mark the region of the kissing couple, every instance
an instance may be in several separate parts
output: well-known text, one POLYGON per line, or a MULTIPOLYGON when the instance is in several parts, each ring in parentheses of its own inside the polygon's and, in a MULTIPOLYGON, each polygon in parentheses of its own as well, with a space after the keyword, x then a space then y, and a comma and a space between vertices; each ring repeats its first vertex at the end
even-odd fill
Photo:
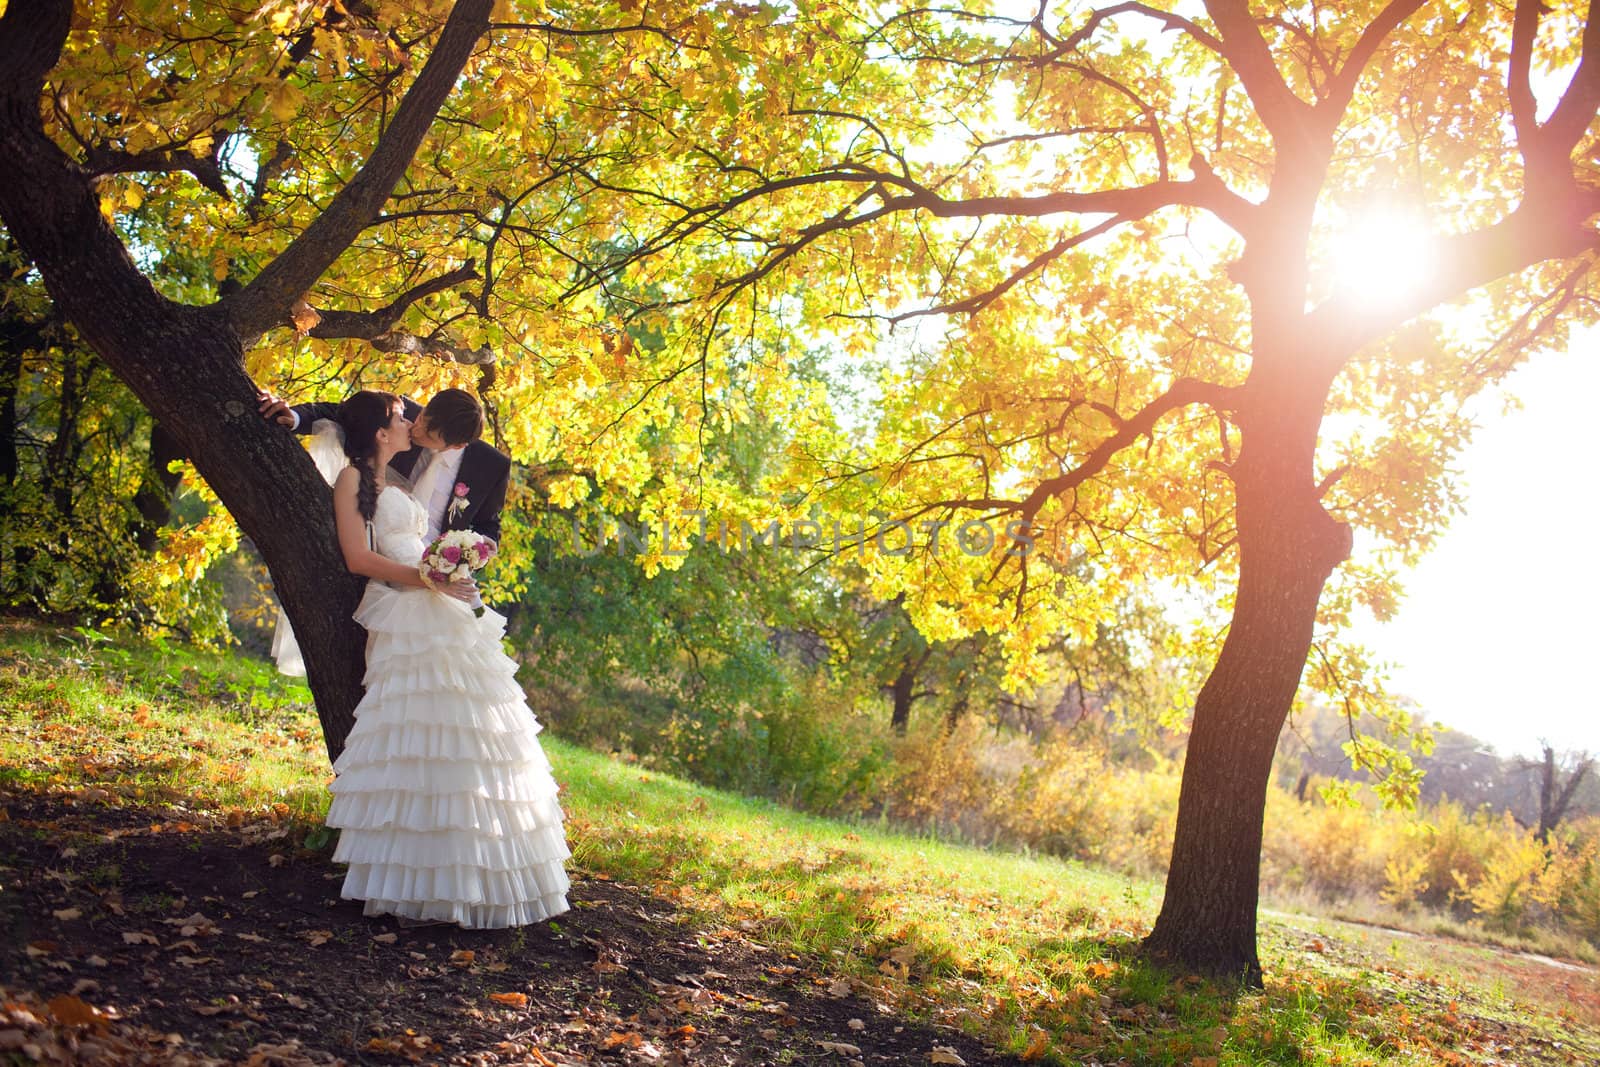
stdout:
POLYGON ((397 915, 403 925, 451 922, 467 928, 499 928, 541 921, 567 911, 566 843, 556 781, 537 738, 541 728, 514 678, 516 666, 502 648, 506 619, 490 609, 475 615, 476 583, 434 581, 422 564, 427 548, 445 532, 470 529, 495 546, 510 472, 510 458, 480 439, 485 418, 477 399, 461 389, 446 389, 424 407, 386 392, 360 391, 341 403, 291 406, 269 392, 258 396, 263 417, 296 433, 316 435, 312 451, 331 484, 339 546, 348 570, 370 579, 353 619, 368 631, 365 691, 335 772, 327 824, 341 831, 333 860, 349 864, 341 896, 365 901, 365 915, 397 915), (343 466, 327 461, 332 441, 342 441, 343 466))

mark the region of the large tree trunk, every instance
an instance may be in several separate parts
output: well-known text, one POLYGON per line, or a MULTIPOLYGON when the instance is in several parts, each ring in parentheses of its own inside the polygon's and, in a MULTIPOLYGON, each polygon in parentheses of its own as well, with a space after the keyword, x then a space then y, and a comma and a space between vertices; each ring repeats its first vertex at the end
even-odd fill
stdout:
MULTIPOLYGON (((331 756, 341 748, 362 691, 364 636, 350 621, 362 583, 346 571, 338 552, 329 491, 291 435, 259 418, 253 402, 255 387, 243 370, 242 342, 220 311, 180 306, 162 298, 139 272, 101 216, 90 184, 39 127, 37 91, 17 84, 22 78, 0 84, 0 156, 7 160, 8 176, 0 185, 0 218, 39 268, 55 305, 158 419, 164 422, 242 528, 259 546, 307 655, 305 660, 331 756)), ((60 27, 33 25, 38 50, 59 49, 71 5, 34 5, 39 22, 60 18, 60 27)), ((28 57, 48 70, 55 52, 28 57)))
POLYGON ((1198 973, 1260 985, 1261 972, 1256 945, 1256 919, 1264 806, 1276 744, 1296 692, 1312 643, 1318 601, 1328 576, 1349 554, 1352 533, 1323 510, 1312 478, 1311 451, 1317 419, 1311 418, 1309 439, 1288 409, 1274 405, 1272 427, 1244 427, 1246 445, 1235 477, 1239 519, 1240 577, 1233 618, 1219 658, 1197 699, 1182 779, 1175 838, 1162 909, 1144 947, 1151 956, 1198 973))
POLYGON ((459 0, 427 62, 364 166, 291 247, 268 264, 237 301, 200 308, 173 303, 158 294, 101 215, 92 180, 45 133, 40 120, 40 88, 66 41, 73 9, 69 0, 13 0, 0 19, 0 154, 8 168, 0 187, 0 220, 40 271, 54 304, 174 438, 265 559, 302 649, 330 757, 339 754, 363 689, 364 635, 351 619, 363 582, 346 571, 337 543, 329 491, 304 451, 286 431, 261 419, 255 407, 255 386, 243 369, 244 339, 286 321, 290 306, 377 213, 409 163, 488 22, 490 0, 459 0))

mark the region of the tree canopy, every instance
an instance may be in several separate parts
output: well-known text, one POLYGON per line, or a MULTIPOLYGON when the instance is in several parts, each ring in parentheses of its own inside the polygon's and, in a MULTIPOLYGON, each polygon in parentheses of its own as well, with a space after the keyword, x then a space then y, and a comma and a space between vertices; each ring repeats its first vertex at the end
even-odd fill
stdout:
POLYGON ((1455 506, 1449 459, 1470 430, 1461 403, 1592 313, 1600 31, 1583 4, 1378 2, 1329 5, 976 4, 948 9, 809 0, 792 3, 460 3, 78 4, 65 26, 62 0, 11 0, 3 19, 0 139, 22 179, 0 194, 0 218, 37 266, 61 311, 178 438, 269 559, 298 624, 335 559, 270 526, 283 501, 319 499, 313 475, 247 419, 242 375, 294 394, 357 381, 424 393, 444 384, 474 384, 491 404, 494 437, 529 466, 550 506, 602 508, 676 530, 641 556, 646 569, 677 565, 671 537, 716 522, 843 523, 872 596, 901 602, 929 641, 995 634, 1016 687, 1038 680, 1052 641, 1090 642, 1134 592, 1161 580, 1198 590, 1232 614, 1196 706, 1169 890, 1150 948, 1200 970, 1258 976, 1253 933, 1262 800, 1275 739, 1303 683, 1381 703, 1367 658, 1335 640, 1351 610, 1389 611, 1398 569, 1427 547, 1455 506), (759 411, 784 413, 783 462, 746 479, 711 444, 759 411), (804 366, 863 367, 853 400, 804 366), (210 264, 212 291, 172 267, 178 258, 210 264))

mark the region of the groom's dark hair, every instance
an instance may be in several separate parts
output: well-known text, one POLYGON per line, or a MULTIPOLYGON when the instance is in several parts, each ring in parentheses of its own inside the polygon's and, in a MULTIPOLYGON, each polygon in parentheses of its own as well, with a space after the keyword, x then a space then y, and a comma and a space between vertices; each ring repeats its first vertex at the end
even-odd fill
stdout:
POLYGON ((481 437, 484 424, 484 412, 478 400, 468 392, 455 388, 447 388, 434 395, 423 410, 428 420, 429 429, 450 446, 465 444, 481 437))

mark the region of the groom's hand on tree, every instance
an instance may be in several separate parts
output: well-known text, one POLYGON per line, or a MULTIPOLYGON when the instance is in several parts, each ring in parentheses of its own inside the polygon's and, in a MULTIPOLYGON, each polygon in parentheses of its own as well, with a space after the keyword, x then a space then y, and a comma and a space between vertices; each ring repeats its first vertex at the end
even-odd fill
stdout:
POLYGON ((257 396, 260 414, 265 420, 276 423, 291 430, 295 428, 298 419, 287 402, 268 391, 258 389, 257 396))

